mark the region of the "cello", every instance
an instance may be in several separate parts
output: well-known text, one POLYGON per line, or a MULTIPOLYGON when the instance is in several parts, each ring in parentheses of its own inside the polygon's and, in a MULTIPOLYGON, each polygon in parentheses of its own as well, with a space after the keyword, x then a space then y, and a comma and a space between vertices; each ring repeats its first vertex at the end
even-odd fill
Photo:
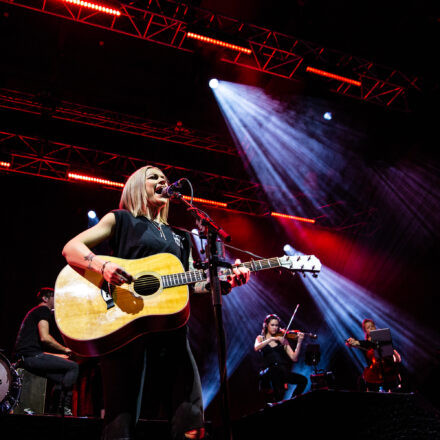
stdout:
POLYGON ((345 341, 347 346, 359 349, 365 352, 365 355, 368 360, 368 366, 364 368, 362 376, 364 380, 367 384, 372 384, 380 386, 386 384, 396 383, 401 384, 401 379, 394 356, 379 357, 375 355, 375 348, 373 347, 368 348, 357 345, 353 345, 353 340, 350 338, 345 341))

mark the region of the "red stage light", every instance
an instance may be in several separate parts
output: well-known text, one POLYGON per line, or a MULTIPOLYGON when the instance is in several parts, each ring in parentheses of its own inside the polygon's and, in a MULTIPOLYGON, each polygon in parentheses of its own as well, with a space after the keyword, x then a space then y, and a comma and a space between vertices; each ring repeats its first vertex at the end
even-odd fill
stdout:
POLYGON ((321 76, 340 81, 353 85, 361 87, 361 82, 345 77, 331 73, 318 69, 308 66, 306 69, 307 72, 313 73, 321 76))
POLYGON ((11 163, 3 161, 0 161, 0 167, 9 168, 11 165, 11 163))
POLYGON ((84 181, 102 184, 108 186, 123 188, 125 184, 118 182, 112 181, 105 179, 74 173, 68 173, 68 178, 71 179, 84 181))
POLYGON ((107 6, 93 3, 81 0, 64 0, 62 1, 80 6, 87 8, 93 9, 107 14, 119 16, 121 15, 121 12, 115 9, 107 7, 107 6))
POLYGON ((198 34, 196 34, 191 32, 187 32, 187 37, 190 38, 198 40, 203 42, 221 46, 230 49, 239 51, 247 54, 251 54, 252 52, 250 49, 243 47, 235 45, 218 40, 198 34))
POLYGON ((290 219, 303 222, 312 223, 312 224, 316 222, 316 220, 314 219, 305 218, 296 216, 279 213, 275 212, 270 212, 271 216, 283 218, 290 219))
MULTIPOLYGON (((193 200, 194 202, 198 202, 216 206, 227 207, 227 203, 210 200, 201 198, 194 197, 193 200)), ((190 201, 192 197, 183 195, 183 198, 190 201)))

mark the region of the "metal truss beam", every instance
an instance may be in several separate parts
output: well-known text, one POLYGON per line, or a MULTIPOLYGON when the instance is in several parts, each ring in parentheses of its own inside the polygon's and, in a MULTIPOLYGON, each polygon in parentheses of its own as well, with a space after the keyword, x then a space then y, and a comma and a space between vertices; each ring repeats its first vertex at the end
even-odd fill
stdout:
POLYGON ((235 156, 239 155, 234 145, 228 145, 224 139, 217 135, 194 130, 181 126, 168 124, 124 114, 64 101, 59 101, 36 95, 19 91, 4 89, 0 89, 0 107, 40 115, 44 114, 53 118, 101 128, 145 137, 197 148, 223 153, 235 156))
POLYGON ((0 0, 0 2, 18 6, 123 34, 188 52, 194 52, 196 43, 186 37, 188 31, 203 29, 209 36, 214 32, 233 39, 241 45, 246 45, 252 50, 250 55, 228 49, 222 49, 222 61, 291 80, 296 80, 304 77, 306 66, 327 70, 335 74, 352 78, 361 82, 361 87, 350 85, 335 79, 321 79, 328 84, 329 90, 335 93, 401 111, 411 110, 409 95, 413 91, 420 94, 423 85, 420 78, 406 75, 400 71, 380 65, 359 57, 349 55, 275 31, 243 22, 192 6, 168 0, 145 1, 137 8, 133 2, 129 5, 121 3, 121 17, 111 16, 57 0, 0 0))
MULTIPOLYGON (((264 192, 261 185, 247 181, 157 162, 146 161, 138 158, 100 151, 74 145, 48 141, 44 139, 5 132, 0 132, 0 149, 2 153, 1 161, 10 162, 11 166, 0 171, 19 173, 64 181, 69 181, 68 172, 82 172, 96 177, 103 178, 123 183, 129 175, 137 169, 147 164, 154 165, 162 169, 167 175, 170 180, 176 180, 183 176, 189 179, 196 190, 202 188, 201 194, 195 193, 197 197, 215 200, 227 203, 227 208, 217 208, 230 211, 262 216, 270 211, 269 205, 265 201, 264 192)), ((116 189, 110 186, 107 188, 116 189)))
MULTIPOLYGON (((143 159, 115 154, 34 137, 0 131, 0 161, 9 163, 10 167, 0 167, 0 172, 9 173, 17 173, 47 178, 62 181, 70 181, 68 176, 69 172, 86 174, 95 177, 123 183, 130 174, 147 163, 161 168, 167 175, 170 180, 176 180, 184 176, 191 181, 198 197, 227 203, 227 207, 216 206, 216 209, 242 214, 257 216, 267 216, 273 208, 267 200, 265 194, 274 188, 264 187, 260 184, 256 183, 158 162, 147 162, 143 159), (196 192, 198 188, 203 188, 201 193, 196 192)), ((373 207, 366 211, 354 213, 349 209, 344 209, 345 202, 339 201, 314 210, 308 217, 316 219, 316 226, 338 232, 342 231, 371 236, 377 230, 376 211, 373 207)), ((113 190, 121 190, 112 186, 101 185, 113 190)), ((295 197, 299 204, 300 194, 295 197)))

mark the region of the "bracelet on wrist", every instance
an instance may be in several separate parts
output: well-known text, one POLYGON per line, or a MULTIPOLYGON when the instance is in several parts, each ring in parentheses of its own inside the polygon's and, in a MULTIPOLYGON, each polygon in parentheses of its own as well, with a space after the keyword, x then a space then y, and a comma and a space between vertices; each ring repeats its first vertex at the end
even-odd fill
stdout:
POLYGON ((105 261, 101 268, 101 274, 104 275, 105 266, 109 263, 111 262, 109 261, 105 261))

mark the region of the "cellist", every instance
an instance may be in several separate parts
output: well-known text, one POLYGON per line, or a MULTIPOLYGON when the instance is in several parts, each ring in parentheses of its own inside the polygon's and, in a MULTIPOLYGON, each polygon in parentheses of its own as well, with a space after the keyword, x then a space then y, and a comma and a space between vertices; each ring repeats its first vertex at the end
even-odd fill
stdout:
POLYGON ((375 346, 371 339, 370 331, 376 330, 376 325, 372 319, 367 318, 362 321, 362 329, 364 333, 365 340, 358 340, 351 337, 346 340, 346 345, 352 347, 358 348, 362 350, 368 366, 364 369, 363 378, 367 391, 379 391, 381 388, 386 391, 390 391, 394 389, 400 388, 401 382, 398 366, 401 362, 401 355, 394 349, 392 358, 379 360, 375 358, 374 353, 375 346))

